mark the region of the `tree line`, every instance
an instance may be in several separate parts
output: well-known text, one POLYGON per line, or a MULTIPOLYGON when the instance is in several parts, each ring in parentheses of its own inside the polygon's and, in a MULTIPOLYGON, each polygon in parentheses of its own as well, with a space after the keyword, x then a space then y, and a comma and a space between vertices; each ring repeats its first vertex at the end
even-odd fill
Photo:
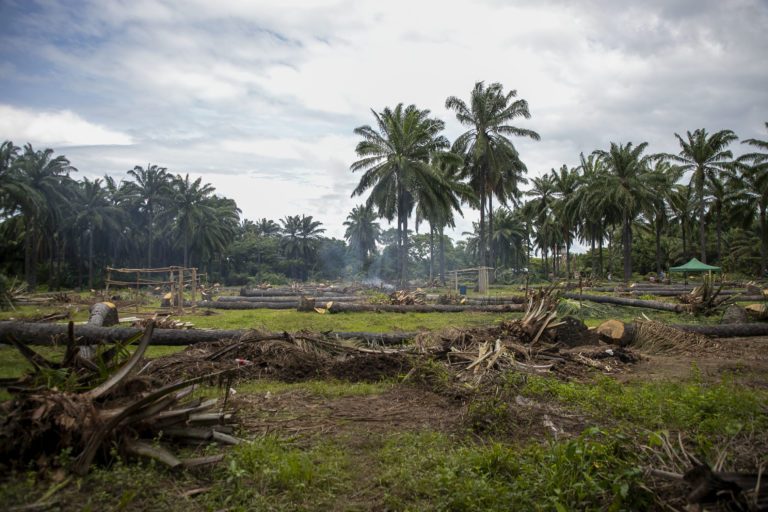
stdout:
POLYGON ((693 256, 745 274, 766 274, 768 183, 768 141, 755 139, 741 141, 749 151, 735 158, 731 148, 739 138, 730 129, 711 133, 701 128, 676 137, 680 150, 675 154, 651 153, 646 142, 612 142, 608 148, 580 154, 576 166, 565 165, 528 180, 528 170, 511 137, 541 138, 535 131, 511 125, 517 118, 531 118, 527 102, 499 84, 477 82, 467 102, 452 95, 444 104, 467 130, 451 143, 442 133, 446 124, 426 110, 402 104, 373 113, 374 123, 353 130, 360 137, 351 171, 361 176, 352 196, 368 196, 346 216, 344 241, 325 237, 322 223, 302 213, 280 219, 244 220, 234 200, 217 195, 212 184, 153 165, 133 167, 119 183, 113 177, 73 179, 76 170, 65 156, 4 141, 0 147, 0 275, 22 277, 33 290, 41 282, 50 288, 96 286, 103 282, 105 266, 145 268, 179 265, 199 267, 212 280, 232 284, 349 277, 376 277, 407 284, 409 278, 444 278, 448 269, 482 265, 493 267, 501 279, 525 272, 548 276, 569 276, 577 269, 603 275, 620 271, 627 281, 634 272, 660 272, 693 256), (457 243, 444 234, 464 208, 479 210, 479 221, 457 243), (573 255, 575 244, 588 247, 586 254, 573 255), (382 230, 379 220, 395 223, 393 228, 382 230))
POLYGON ((442 241, 443 229, 454 224, 463 204, 479 211, 479 221, 465 243, 474 263, 495 268, 536 269, 546 275, 571 276, 576 267, 570 250, 577 241, 591 247, 577 267, 602 275, 622 270, 624 280, 631 280, 633 270, 660 272, 695 255, 703 262, 714 261, 731 271, 766 275, 768 180, 768 140, 744 139, 749 151, 735 158, 730 146, 739 139, 731 129, 710 133, 704 128, 675 135, 680 149, 676 154, 650 153, 647 142, 612 142, 609 148, 580 154, 577 166, 562 166, 529 181, 526 168, 510 137, 517 136, 540 140, 537 132, 511 125, 516 118, 530 118, 528 104, 513 90, 505 93, 502 84, 475 83, 468 102, 453 96, 446 99, 445 106, 467 130, 451 144, 442 134, 444 122, 422 109, 402 104, 373 113, 375 126, 365 125, 354 130, 362 139, 355 148, 359 159, 351 165, 352 172, 363 172, 353 196, 371 191, 363 207, 377 217, 396 222, 399 279, 403 285, 408 280, 408 219, 428 223, 430 236, 442 241), (621 249, 622 260, 614 262, 613 251, 621 249), (531 259, 531 250, 538 251, 542 259, 531 259), (603 249, 607 243, 609 255, 605 266, 603 249))

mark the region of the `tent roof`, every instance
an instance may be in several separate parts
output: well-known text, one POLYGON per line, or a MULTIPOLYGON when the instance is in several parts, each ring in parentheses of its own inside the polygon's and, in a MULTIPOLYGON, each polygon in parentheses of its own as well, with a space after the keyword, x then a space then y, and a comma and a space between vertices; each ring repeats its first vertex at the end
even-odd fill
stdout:
POLYGON ((720 267, 707 265, 701 262, 697 258, 692 258, 689 262, 681 266, 675 267, 671 267, 668 271, 683 272, 696 272, 717 271, 721 271, 720 267))

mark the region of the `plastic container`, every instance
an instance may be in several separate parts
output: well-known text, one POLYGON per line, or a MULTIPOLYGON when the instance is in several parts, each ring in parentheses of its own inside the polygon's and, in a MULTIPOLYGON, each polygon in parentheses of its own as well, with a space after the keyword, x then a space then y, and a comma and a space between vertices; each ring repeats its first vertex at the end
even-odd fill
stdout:
POLYGON ((461 285, 460 287, 459 285, 459 294, 462 295, 466 295, 467 293, 467 288, 465 285, 461 285))

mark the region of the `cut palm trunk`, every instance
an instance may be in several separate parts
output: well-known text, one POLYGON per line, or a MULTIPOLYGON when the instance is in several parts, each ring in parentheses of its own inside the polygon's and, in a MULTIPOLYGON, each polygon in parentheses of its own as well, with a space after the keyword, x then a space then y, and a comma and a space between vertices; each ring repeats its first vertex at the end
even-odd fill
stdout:
POLYGON ((620 297, 597 295, 581 295, 574 293, 564 293, 563 296, 570 299, 589 301, 599 303, 605 303, 626 306, 661 310, 681 313, 689 311, 688 305, 670 303, 661 301, 649 300, 632 299, 620 297))

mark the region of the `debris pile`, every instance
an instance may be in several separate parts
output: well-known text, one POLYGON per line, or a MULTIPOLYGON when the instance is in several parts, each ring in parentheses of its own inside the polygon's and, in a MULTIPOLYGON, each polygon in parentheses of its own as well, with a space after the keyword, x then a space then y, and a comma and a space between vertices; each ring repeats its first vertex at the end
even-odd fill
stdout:
POLYGON ((398 290, 390 294, 389 299, 389 303, 392 305, 422 305, 426 303, 426 295, 420 288, 415 292, 411 292, 407 290, 398 290))
POLYGON ((228 377, 225 371, 163 386, 150 377, 135 372, 151 340, 153 328, 151 323, 146 331, 128 342, 109 347, 97 347, 92 357, 84 356, 71 333, 63 361, 59 363, 50 361, 14 339, 10 340, 33 366, 33 374, 17 379, 5 379, 1 383, 14 397, 6 407, 6 413, 0 423, 0 459, 3 463, 2 469, 23 468, 32 460, 40 470, 62 465, 60 455, 66 448, 74 459, 71 465, 63 469, 85 475, 94 459, 110 457, 111 448, 116 447, 119 454, 149 457, 175 468, 218 462, 223 456, 182 460, 155 441, 162 431, 163 437, 196 444, 208 442, 235 444, 240 441, 231 436, 232 428, 225 424, 231 421, 232 415, 221 410, 214 412, 218 399, 189 398, 198 383, 215 381, 222 385, 228 377), (125 348, 138 339, 142 339, 132 356, 125 348))

